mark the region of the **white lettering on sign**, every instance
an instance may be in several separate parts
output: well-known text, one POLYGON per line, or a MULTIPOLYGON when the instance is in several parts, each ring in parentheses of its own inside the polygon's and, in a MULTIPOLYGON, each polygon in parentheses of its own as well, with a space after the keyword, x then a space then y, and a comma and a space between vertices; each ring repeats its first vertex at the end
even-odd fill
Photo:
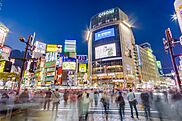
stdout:
POLYGON ((112 10, 107 10, 98 14, 98 17, 102 18, 101 17, 109 14, 113 14, 114 13, 114 9, 110 9, 112 10))

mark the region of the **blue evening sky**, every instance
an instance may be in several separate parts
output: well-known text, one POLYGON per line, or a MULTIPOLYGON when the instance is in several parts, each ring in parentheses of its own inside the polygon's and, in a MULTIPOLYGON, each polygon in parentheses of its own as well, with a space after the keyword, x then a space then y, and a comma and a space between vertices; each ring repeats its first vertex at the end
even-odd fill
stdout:
MULTIPOLYGON (((87 54, 87 42, 85 42, 83 38, 84 30, 88 27, 89 23, 91 17, 98 13, 111 8, 118 7, 126 13, 134 24, 135 28, 133 30, 136 41, 139 44, 148 41, 151 45, 158 60, 161 60, 165 69, 172 67, 169 55, 165 54, 163 47, 162 37, 165 37, 164 31, 169 26, 173 32, 173 37, 179 37, 180 33, 179 28, 177 22, 171 22, 171 16, 174 12, 173 0, 0 0, 1 4, 2 2, 0 13, 0 22, 4 23, 10 30, 5 43, 10 46, 14 49, 18 49, 23 50, 25 46, 23 43, 19 42, 18 37, 22 36, 26 37, 36 31, 36 39, 46 43, 57 44, 63 44, 65 39, 77 39, 77 54, 87 54)), ((179 46, 178 51, 181 49, 179 46)))

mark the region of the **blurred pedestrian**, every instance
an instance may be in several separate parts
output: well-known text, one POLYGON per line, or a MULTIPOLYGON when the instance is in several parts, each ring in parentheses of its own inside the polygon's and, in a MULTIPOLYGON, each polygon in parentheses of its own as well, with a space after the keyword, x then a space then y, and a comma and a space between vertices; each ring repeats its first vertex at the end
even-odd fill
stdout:
POLYGON ((150 97, 148 92, 146 91, 141 93, 141 98, 144 108, 146 120, 151 119, 149 120, 153 120, 151 118, 150 106, 150 102, 149 99, 150 101, 149 97, 150 97))
POLYGON ((106 92, 104 92, 104 94, 102 96, 101 101, 103 105, 105 114, 106 116, 106 121, 108 121, 109 107, 109 98, 106 92))
POLYGON ((23 92, 20 94, 19 99, 21 103, 28 103, 29 101, 29 93, 27 88, 25 88, 23 92))
POLYGON ((158 112, 159 117, 160 121, 163 121, 163 106, 160 95, 157 95, 157 97, 155 101, 155 106, 158 112))
POLYGON ((133 113, 133 106, 134 108, 136 113, 136 117, 139 119, 138 115, 138 111, 136 106, 138 103, 135 95, 133 91, 132 93, 132 89, 129 89, 129 93, 127 95, 127 99, 128 99, 131 111, 131 118, 134 118, 133 113))
POLYGON ((78 108, 78 115, 79 121, 82 121, 83 111, 83 100, 82 93, 81 91, 78 95, 77 100, 78 98, 78 104, 77 102, 78 108))
POLYGON ((57 88, 54 92, 53 90, 51 97, 53 105, 52 110, 53 112, 56 107, 56 115, 57 117, 58 108, 59 102, 60 104, 60 98, 59 100, 60 96, 58 89, 57 88))
POLYGON ((125 101, 123 97, 121 92, 119 92, 119 95, 116 99, 116 103, 119 104, 119 112, 121 121, 123 121, 123 117, 125 116, 125 101))
POLYGON ((68 102, 69 97, 69 93, 66 89, 63 96, 64 100, 64 106, 65 108, 68 102))
POLYGON ((90 100, 89 95, 89 93, 86 93, 86 96, 83 100, 83 115, 86 117, 84 118, 85 120, 86 121, 88 120, 88 112, 90 100))
POLYGON ((97 90, 95 90, 94 95, 95 108, 96 106, 97 108, 98 102, 99 94, 97 90))
POLYGON ((51 98, 51 95, 52 93, 50 88, 49 87, 48 91, 45 92, 45 97, 44 106, 44 110, 46 110, 46 106, 48 111, 50 107, 51 98))

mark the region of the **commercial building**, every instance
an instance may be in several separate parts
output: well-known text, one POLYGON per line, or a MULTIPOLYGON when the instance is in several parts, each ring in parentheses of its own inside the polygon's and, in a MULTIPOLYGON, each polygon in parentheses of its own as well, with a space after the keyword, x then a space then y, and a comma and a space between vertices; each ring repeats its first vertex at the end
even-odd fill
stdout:
POLYGON ((155 55, 154 55, 150 45, 149 43, 144 43, 142 44, 134 46, 136 47, 135 51, 136 49, 135 60, 136 60, 135 63, 136 68, 135 69, 136 75, 134 75, 138 78, 136 78, 137 82, 136 84, 138 88, 150 88, 154 87, 154 85, 158 83, 156 82, 161 80, 160 79, 159 72, 155 55))
POLYGON ((174 5, 176 13, 178 20, 179 26, 182 33, 182 1, 180 0, 175 0, 174 5))
POLYGON ((90 27, 87 33, 86 39, 88 40, 88 76, 91 81, 92 79, 92 83, 96 85, 100 85, 104 86, 104 84, 109 85, 113 85, 119 87, 132 87, 134 83, 135 79, 134 58, 134 49, 135 42, 131 27, 128 17, 125 13, 118 8, 114 8, 102 12, 97 14, 91 18, 90 25, 90 27))

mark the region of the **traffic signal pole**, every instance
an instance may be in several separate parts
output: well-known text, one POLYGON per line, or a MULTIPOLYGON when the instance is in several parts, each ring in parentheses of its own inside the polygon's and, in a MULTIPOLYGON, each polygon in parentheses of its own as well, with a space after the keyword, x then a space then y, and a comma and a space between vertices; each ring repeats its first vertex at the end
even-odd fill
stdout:
POLYGON ((166 36, 166 42, 164 46, 168 46, 168 50, 169 50, 172 62, 173 68, 175 72, 176 76, 176 84, 179 90, 180 89, 181 91, 181 83, 178 70, 177 65, 175 59, 175 58, 179 56, 175 56, 173 50, 173 40, 171 32, 169 28, 168 29, 167 28, 165 32, 166 36))

